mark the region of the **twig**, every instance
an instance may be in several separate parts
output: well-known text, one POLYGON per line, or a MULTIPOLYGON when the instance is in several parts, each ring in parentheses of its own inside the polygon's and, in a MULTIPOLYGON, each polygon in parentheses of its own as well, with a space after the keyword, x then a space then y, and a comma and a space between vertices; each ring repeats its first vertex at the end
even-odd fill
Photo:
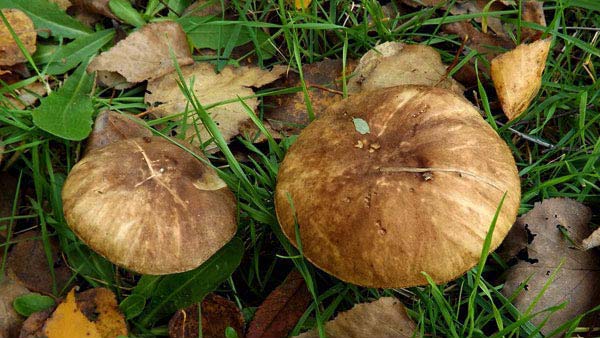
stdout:
POLYGON ((314 88, 329 92, 339 95, 342 95, 343 97, 343 92, 338 90, 333 89, 320 85, 310 84, 306 87, 313 88, 314 88))

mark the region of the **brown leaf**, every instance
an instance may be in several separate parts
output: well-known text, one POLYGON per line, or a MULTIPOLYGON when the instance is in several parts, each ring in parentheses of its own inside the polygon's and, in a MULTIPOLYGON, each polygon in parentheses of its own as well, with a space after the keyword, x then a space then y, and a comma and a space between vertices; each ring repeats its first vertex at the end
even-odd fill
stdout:
MULTIPOLYGON (((527 278, 532 277, 513 303, 522 311, 526 310, 559 265, 564 259, 564 264, 544 294, 531 313, 568 301, 566 307, 553 315, 542 331, 550 332, 566 321, 598 304, 598 295, 600 295, 600 286, 597 282, 600 278, 600 264, 594 253, 575 250, 572 243, 562 234, 561 229, 565 230, 574 242, 578 243, 590 233, 588 223, 591 217, 590 209, 576 201, 563 198, 553 198, 535 204, 533 209, 518 219, 505 240, 502 254, 506 256, 517 256, 518 262, 507 271, 507 278, 503 292, 508 298, 527 278)), ((543 314, 532 319, 532 324, 539 325, 544 318, 543 314)))
MULTIPOLYGON (((41 293, 48 294, 53 294, 53 277, 50 271, 43 243, 39 232, 32 230, 15 237, 17 243, 11 250, 8 256, 7 265, 8 272, 17 281, 25 286, 30 290, 41 293)), ((52 257, 54 264, 54 279, 56 282, 56 288, 58 292, 65 287, 71 278, 71 271, 64 263, 58 253, 58 249, 55 242, 51 240, 52 257)))
MULTIPOLYGON (((409 318, 404 307, 400 301, 392 297, 384 297, 369 303, 356 304, 351 310, 341 313, 334 319, 325 324, 325 331, 328 338, 350 338, 371 337, 390 338, 413 337, 416 327, 415 323, 409 318)), ((312 330, 295 337, 302 338, 318 338, 319 335, 316 329, 312 330)))
POLYGON ((182 16, 192 15, 193 16, 204 16, 219 15, 223 12, 223 8, 227 8, 230 0, 198 0, 190 5, 188 8, 186 8, 182 16))
POLYGON ((166 21, 148 24, 117 43, 114 47, 94 58, 88 67, 88 72, 98 71, 98 77, 101 82, 110 87, 121 89, 130 87, 134 83, 156 79, 164 75, 171 73, 175 70, 170 52, 170 48, 176 58, 179 65, 183 66, 193 63, 190 50, 185 33, 178 23, 166 21))
POLYGON ((109 5, 110 0, 74 0, 74 5, 80 8, 89 13, 98 14, 114 19, 119 19, 111 12, 109 5))
MULTIPOLYGON (((227 327, 231 327, 235 330, 239 337, 243 337, 244 321, 242 314, 238 307, 231 301, 215 294, 210 294, 201 302, 202 324, 202 336, 206 338, 221 338, 225 336, 225 331, 227 327)), ((173 316, 169 322, 169 338, 191 338, 199 336, 199 327, 198 318, 199 316, 198 307, 196 304, 184 309, 180 310, 173 316)))
POLYGON ((144 127, 145 123, 143 120, 132 115, 122 114, 111 111, 103 111, 96 118, 92 132, 87 140, 86 148, 85 150, 86 154, 95 149, 101 148, 117 141, 131 138, 142 137, 148 137, 152 136, 152 132, 148 128, 144 127))
MULTIPOLYGON (((48 92, 46 86, 40 82, 36 81, 21 88, 14 91, 15 95, 9 96, 5 102, 0 103, 0 105, 4 106, 8 108, 19 109, 24 109, 35 104, 40 98, 46 96, 48 92)), ((6 93, 5 96, 8 96, 6 93)))
MULTIPOLYGON (((327 60, 307 65, 303 65, 302 69, 305 82, 307 86, 316 85, 322 88, 308 88, 309 97, 313 111, 316 117, 323 112, 331 105, 341 100, 342 96, 337 93, 325 90, 324 88, 328 88, 337 91, 342 91, 342 75, 343 67, 342 60, 327 60)), ((264 117, 275 130, 288 134, 298 134, 302 128, 309 123, 309 119, 303 91, 298 93, 265 97, 265 110, 264 117)), ((301 86, 299 74, 290 72, 286 77, 273 83, 272 87, 279 87, 288 88, 301 86)), ((354 60, 350 60, 346 66, 348 76, 356 64, 354 60)))
POLYGON ((491 74, 493 82, 505 115, 511 120, 517 117, 525 111, 538 92, 541 87, 542 74, 544 70, 551 43, 551 39, 545 39, 529 44, 522 44, 518 46, 513 50, 505 53, 493 59, 491 63, 491 74))
POLYGON ((80 310, 75 299, 75 289, 72 289, 67 296, 64 302, 58 305, 51 317, 46 322, 43 331, 48 338, 65 338, 78 337, 103 338, 96 327, 80 310))
POLYGON ((112 338, 120 335, 127 336, 127 328, 125 320, 118 307, 115 295, 109 290, 105 288, 94 288, 76 295, 77 307, 85 316, 90 321, 95 324, 97 330, 102 338, 112 338))
POLYGON ((352 77, 348 83, 348 93, 355 93, 408 84, 432 86, 446 88, 462 95, 464 88, 451 78, 446 78, 446 68, 441 61, 441 57, 437 51, 431 47, 423 45, 408 45, 397 42, 386 42, 367 52, 361 59, 352 77))
POLYGON ((287 277, 281 285, 271 292, 258 309, 255 314, 254 318, 249 326, 246 338, 275 338, 286 337, 290 331, 296 324, 305 311, 311 301, 311 296, 303 278, 295 269, 287 277))
MULTIPOLYGON (((36 50, 36 39, 37 35, 32 21, 26 14, 19 10, 15 9, 3 9, 1 10, 11 27, 29 54, 33 54, 36 50)), ((0 22, 0 66, 10 66, 27 61, 16 42, 13 38, 7 26, 0 22)))
POLYGON ((43 328, 46 321, 50 316, 54 310, 54 307, 38 312, 32 314, 24 321, 20 331, 19 338, 44 338, 43 328))
MULTIPOLYGON (((254 93, 251 87, 260 87, 275 80, 285 72, 285 67, 276 67, 269 71, 251 66, 244 66, 236 68, 229 66, 225 67, 219 74, 215 73, 213 66, 208 63, 197 63, 187 67, 182 67, 182 72, 187 84, 192 77, 195 77, 193 90, 201 104, 204 106, 229 100, 236 100, 240 97, 254 111, 258 105, 258 98, 252 97, 254 93)), ((159 116, 167 116, 177 114, 189 109, 187 100, 177 85, 178 74, 172 73, 161 78, 153 80, 148 83, 145 101, 155 106, 153 113, 159 116)), ((240 125, 249 119, 246 109, 239 101, 209 108, 208 112, 218 127, 224 139, 228 142, 235 136, 239 134, 240 125)), ((196 135, 195 127, 190 126, 187 130, 186 137, 187 141, 196 144, 200 143, 196 135)), ((210 137, 208 131, 199 122, 200 138, 205 143, 210 137)), ((190 124, 197 119, 196 113, 190 112, 188 120, 190 124)), ((215 145, 210 145, 206 149, 214 149, 215 145)))
MULTIPOLYGON (((546 27, 546 22, 545 17, 543 9, 543 2, 539 1, 532 0, 528 0, 523 2, 522 7, 522 21, 534 23, 546 27)), ((530 28, 522 27, 522 32, 521 37, 522 41, 532 41, 539 40, 543 32, 530 28)))
MULTIPOLYGON (((0 218, 7 218, 12 216, 13 205, 15 201, 16 192, 17 184, 17 179, 13 176, 3 171, 0 175, 0 187, 2 187, 0 190, 0 218)), ((8 228, 10 224, 10 220, 2 220, 0 223, 0 236, 6 237, 6 233, 8 228)), ((0 154, 3 149, 0 146, 0 154)), ((15 226, 15 222, 13 220, 13 227, 15 226)), ((1 153, 0 156, 1 159, 1 153)))
POLYGON ((1 276, 2 280, 0 282, 0 337, 5 337, 9 338, 18 336, 19 331, 24 318, 15 312, 12 304, 15 298, 22 295, 30 293, 27 289, 7 276, 1 276))

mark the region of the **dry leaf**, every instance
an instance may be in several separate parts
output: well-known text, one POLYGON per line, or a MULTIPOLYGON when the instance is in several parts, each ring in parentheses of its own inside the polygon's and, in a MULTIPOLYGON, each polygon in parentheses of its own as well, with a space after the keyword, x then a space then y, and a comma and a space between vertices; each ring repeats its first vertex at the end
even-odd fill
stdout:
MULTIPOLYGON (((239 134, 254 143, 259 143, 266 142, 267 138, 256 125, 252 120, 242 123, 239 129, 239 134)), ((268 133, 276 140, 281 140, 283 137, 283 135, 273 128, 269 122, 263 121, 263 124, 268 133)))
MULTIPOLYGON (((543 9, 543 2, 539 1, 532 0, 528 0, 523 2, 522 7, 522 21, 534 23, 546 27, 546 22, 545 17, 543 9)), ((524 27, 522 28, 521 41, 534 41, 540 39, 542 32, 531 28, 524 27)))
POLYGON ((551 39, 545 39, 529 44, 521 44, 511 51, 503 54, 493 59, 491 63, 491 74, 493 82, 505 115, 512 121, 526 110, 531 102, 535 97, 541 87, 542 74, 544 70, 551 43, 551 39))
MULTIPOLYGON (((400 301, 392 297, 384 297, 369 303, 356 304, 351 310, 341 313, 334 319, 325 324, 325 331, 328 338, 358 338, 367 337, 390 338, 413 337, 416 327, 415 323, 409 318, 404 307, 400 301)), ((319 335, 316 329, 305 333, 295 337, 302 338, 318 338, 319 335)))
MULTIPOLYGON (((16 9, 3 9, 1 10, 11 27, 29 54, 33 54, 36 50, 36 39, 37 35, 32 20, 23 12, 16 9)), ((13 38, 7 26, 0 22, 0 66, 10 66, 27 61, 16 42, 13 38)))
MULTIPOLYGON (((525 287, 514 301, 514 305, 522 311, 526 310, 561 262, 565 260, 563 265, 541 299, 531 313, 568 301, 567 306, 553 315, 544 327, 544 332, 550 332, 566 321, 598 304, 598 295, 600 295, 600 264, 594 253, 573 249, 573 243, 566 239, 561 230, 568 232, 568 236, 577 244, 591 232, 587 225, 591 217, 590 209, 576 201, 562 198, 555 198, 536 203, 533 209, 518 219, 505 240, 502 253, 506 257, 516 256, 517 263, 508 270, 506 283, 503 292, 508 298, 528 277, 532 276, 525 287)), ((543 314, 532 319, 532 323, 539 325, 544 318, 543 314)))
POLYGON ((93 14, 98 14, 114 19, 119 19, 111 12, 109 5, 110 0, 74 0, 74 5, 78 7, 84 11, 93 14))
POLYGON ((64 302, 58 305, 58 306, 50 318, 46 322, 43 332, 49 338, 68 338, 77 337, 102 338, 95 325, 79 310, 75 297, 75 289, 72 289, 67 296, 64 302))
MULTIPOLYGON (((243 337, 244 321, 242 313, 236 305, 231 301, 215 294, 210 294, 201 302, 202 324, 202 336, 205 338, 221 338, 225 336, 225 331, 227 327, 231 327, 235 330, 239 337, 243 337)), ((188 338, 199 337, 198 308, 196 304, 184 309, 180 310, 173 316, 169 322, 169 338, 188 338)))
MULTIPOLYGON (((301 129, 309 123, 309 119, 303 91, 297 93, 273 96, 269 96, 265 98, 265 108, 264 117, 275 130, 288 134, 295 134, 299 133, 301 129)), ((342 75, 343 67, 342 60, 327 60, 307 65, 303 65, 302 70, 304 79, 307 86, 315 85, 337 91, 342 91, 342 75)), ((342 96, 337 93, 319 88, 308 88, 309 97, 313 112, 317 116, 324 111, 331 105, 343 99, 342 96)), ((284 78, 273 83, 272 87, 280 87, 284 88, 297 87, 301 86, 299 74, 290 72, 284 78)), ((356 66, 356 61, 350 60, 346 66, 346 71, 348 75, 356 66)))
POLYGON ((195 16, 202 16, 221 15, 223 11, 223 8, 227 8, 229 4, 229 0, 198 0, 185 9, 182 16, 192 15, 195 16))
POLYGON ((41 239, 41 234, 34 230, 32 230, 19 235, 15 239, 17 242, 11 250, 8 256, 7 265, 7 269, 9 273, 14 279, 33 291, 45 294, 52 294, 53 286, 53 278, 56 282, 56 289, 59 291, 66 287, 71 278, 71 271, 64 263, 58 253, 58 248, 55 242, 51 240, 52 257, 54 264, 54 278, 52 275, 49 268, 44 245, 41 239))
POLYGON ((294 5, 297 10, 302 10, 307 9, 310 5, 312 1, 310 0, 294 0, 294 5))
MULTIPOLYGON (((260 87, 275 80, 285 72, 285 67, 276 67, 269 71, 251 66, 245 66, 237 68, 227 66, 219 74, 215 73, 213 66, 208 63, 198 63, 181 69, 187 84, 191 78, 195 77, 193 90, 200 103, 204 106, 228 100, 236 100, 240 97, 254 111, 258 105, 258 99, 253 97, 254 93, 251 87, 260 87)), ((180 113, 190 108, 186 99, 177 85, 178 74, 173 73, 149 82, 145 102, 155 106, 153 113, 160 116, 167 116, 180 113)), ((240 102, 234 102, 207 109, 216 124, 225 140, 229 142, 234 136, 238 135, 241 124, 249 119, 247 111, 240 102)), ((195 129, 191 126, 187 129, 186 140, 192 143, 199 144, 195 129)), ((200 126, 200 139, 205 143, 210 137, 208 131, 200 126)), ((190 111, 189 123, 191 123, 197 115, 190 111)), ((215 146, 210 146, 206 149, 214 149, 215 146)))
POLYGON ((88 72, 98 71, 98 77, 101 82, 110 87, 121 89, 129 87, 134 83, 156 79, 164 75, 171 73, 175 70, 170 52, 171 49, 179 65, 183 66, 193 63, 190 50, 185 33, 179 24, 174 22, 163 21, 146 25, 119 42, 114 47, 94 58, 88 67, 88 72))
POLYGON ((40 82, 36 81, 21 88, 14 91, 16 95, 10 97, 6 100, 8 104, 4 103, 0 103, 8 108, 20 109, 24 109, 35 104, 40 98, 47 95, 47 87, 40 82))
POLYGON ((54 306, 52 308, 42 311, 34 313, 27 318, 23 323, 19 336, 19 338, 45 338, 43 331, 43 328, 46 321, 50 316, 54 310, 54 306))
POLYGON ((431 47, 423 45, 408 45, 397 42, 386 42, 367 52, 361 59, 352 77, 348 83, 348 93, 355 93, 408 84, 432 86, 449 89, 461 95, 465 89, 458 82, 446 77, 446 66, 442 63, 440 54, 431 47))
POLYGON ((120 140, 138 137, 149 137, 153 135, 151 131, 145 127, 145 122, 141 119, 131 115, 122 114, 111 111, 103 111, 96 118, 92 132, 88 138, 85 151, 86 154, 95 149, 101 148, 105 146, 120 140))
POLYGON ((76 295, 76 299, 78 308, 90 321, 94 323, 98 332, 102 338, 112 338, 120 335, 127 336, 127 328, 125 320, 119 309, 115 295, 109 290, 105 288, 94 288, 76 295))
POLYGON ((253 319, 249 326, 246 338, 273 338, 286 337, 293 328, 304 313, 311 301, 311 296, 303 278, 295 269, 286 278, 283 283, 272 292, 268 296, 257 310, 253 319))
POLYGON ((0 337, 14 337, 18 336, 21 324, 25 319, 15 312, 12 304, 15 298, 22 295, 30 293, 27 289, 7 276, 1 276, 2 280, 0 282, 0 337))
POLYGON ((587 250, 600 246, 600 228, 598 229, 597 229, 590 235, 582 241, 582 249, 587 250))

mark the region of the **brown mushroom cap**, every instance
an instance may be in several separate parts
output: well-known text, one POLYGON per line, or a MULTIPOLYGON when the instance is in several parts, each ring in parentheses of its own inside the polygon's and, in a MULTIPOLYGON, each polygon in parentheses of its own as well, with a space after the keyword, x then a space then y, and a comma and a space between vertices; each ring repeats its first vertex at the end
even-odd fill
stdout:
POLYGON ((516 219, 520 198, 520 183, 515 162, 508 147, 468 101, 447 90, 420 86, 401 86, 356 95, 337 104, 303 130, 280 166, 275 198, 277 217, 286 236, 296 245, 294 210, 304 255, 318 267, 347 282, 370 287, 408 287, 427 283, 421 272, 426 272, 438 283, 449 281, 462 274, 478 262, 486 235, 503 195, 507 193, 493 236, 491 248, 496 249, 516 219), (361 118, 368 123, 371 132, 362 136, 355 128, 352 118, 361 118))
POLYGON ((158 137, 145 137, 122 140, 92 151, 73 167, 65 183, 62 193, 64 214, 68 224, 86 244, 115 264, 143 274, 166 274, 187 271, 202 264, 233 237, 236 231, 236 204, 233 194, 213 169, 203 163, 171 141, 158 137))

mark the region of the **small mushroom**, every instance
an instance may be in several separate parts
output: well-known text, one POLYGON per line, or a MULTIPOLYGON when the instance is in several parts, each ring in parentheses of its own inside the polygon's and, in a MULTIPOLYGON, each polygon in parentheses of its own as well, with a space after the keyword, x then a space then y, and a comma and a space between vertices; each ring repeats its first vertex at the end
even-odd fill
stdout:
POLYGON ((202 264, 233 237, 236 231, 236 203, 233 194, 213 169, 190 154, 174 141, 159 137, 144 137, 124 139, 90 151, 70 172, 62 190, 63 208, 67 223, 80 239, 101 255, 116 264, 139 273, 155 275, 175 273, 190 270, 202 264))
POLYGON ((451 281, 478 263, 487 233, 503 195, 507 193, 492 237, 491 250, 496 249, 515 221, 520 201, 520 183, 515 163, 509 148, 469 102, 448 90, 430 87, 407 85, 358 94, 338 103, 303 130, 280 166, 275 198, 277 216, 284 233, 296 247, 297 228, 305 257, 323 270, 347 282, 370 287, 405 287, 427 284, 423 271, 438 283, 451 281), (362 135, 355 130, 353 118, 361 118, 369 124, 370 133, 362 135), (370 152, 371 147, 355 147, 359 142, 378 145, 377 151, 370 152))

